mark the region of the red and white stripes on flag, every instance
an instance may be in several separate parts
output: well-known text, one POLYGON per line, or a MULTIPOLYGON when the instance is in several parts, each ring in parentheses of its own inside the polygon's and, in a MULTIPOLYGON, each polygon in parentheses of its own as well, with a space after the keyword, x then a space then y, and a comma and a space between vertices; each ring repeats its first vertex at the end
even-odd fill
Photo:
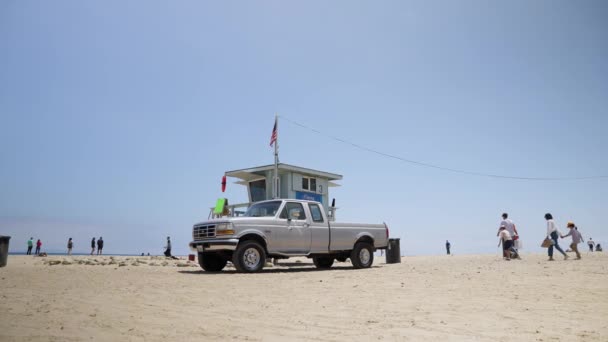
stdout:
POLYGON ((277 124, 277 118, 275 118, 275 122, 273 130, 271 136, 270 142, 270 146, 273 146, 274 143, 276 143, 278 137, 277 124))

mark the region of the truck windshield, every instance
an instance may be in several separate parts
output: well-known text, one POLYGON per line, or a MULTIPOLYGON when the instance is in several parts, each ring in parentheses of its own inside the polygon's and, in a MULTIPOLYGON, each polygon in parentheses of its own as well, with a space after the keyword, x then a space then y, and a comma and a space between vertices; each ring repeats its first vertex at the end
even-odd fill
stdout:
POLYGON ((280 201, 269 201, 271 202, 266 202, 254 204, 250 206, 244 215, 246 217, 274 217, 278 211, 279 208, 282 202, 280 201))

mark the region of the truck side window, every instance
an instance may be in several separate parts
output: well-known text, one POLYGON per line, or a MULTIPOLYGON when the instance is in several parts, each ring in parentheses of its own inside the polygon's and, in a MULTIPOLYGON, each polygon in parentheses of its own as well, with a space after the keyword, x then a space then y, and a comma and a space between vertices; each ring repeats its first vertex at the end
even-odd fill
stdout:
POLYGON ((309 208, 311 212, 312 220, 315 222, 324 222, 324 220, 320 209, 318 205, 316 204, 309 203, 309 208))
POLYGON ((306 219, 305 213, 303 209, 303 207, 301 203, 291 202, 287 202, 282 212, 281 213, 280 218, 285 219, 291 218, 292 219, 298 220, 302 220, 306 219))

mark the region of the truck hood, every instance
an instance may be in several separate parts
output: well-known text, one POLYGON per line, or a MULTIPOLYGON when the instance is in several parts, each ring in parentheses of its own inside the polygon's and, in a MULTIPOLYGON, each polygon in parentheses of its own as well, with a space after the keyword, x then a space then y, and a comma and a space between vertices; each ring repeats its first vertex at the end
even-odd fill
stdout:
POLYGON ((205 221, 200 222, 195 224, 195 226, 202 225, 215 224, 219 223, 230 222, 236 225, 247 223, 254 223, 268 220, 269 219, 274 219, 274 217, 228 217, 226 218, 222 218, 205 221))

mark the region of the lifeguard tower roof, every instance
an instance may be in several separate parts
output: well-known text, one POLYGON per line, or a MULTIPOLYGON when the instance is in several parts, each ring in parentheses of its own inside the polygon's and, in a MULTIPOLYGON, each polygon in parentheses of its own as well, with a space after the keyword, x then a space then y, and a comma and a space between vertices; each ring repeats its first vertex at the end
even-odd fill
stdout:
MULTIPOLYGON (((227 176, 241 179, 241 181, 235 182, 238 184, 247 185, 248 182, 266 176, 267 172, 274 170, 274 164, 261 166, 238 170, 228 171, 224 174, 227 176)), ((340 180, 344 177, 338 174, 316 170, 282 163, 278 163, 278 167, 279 171, 289 171, 312 176, 320 177, 328 180, 330 188, 340 186, 339 184, 330 181, 340 180)))
MULTIPOLYGON (((279 191, 281 198, 287 198, 313 200, 323 203, 327 209, 328 197, 328 188, 341 186, 333 181, 340 180, 344 177, 338 174, 311 169, 282 163, 278 163, 279 191)), ((255 202, 263 200, 272 199, 273 190, 272 187, 272 181, 275 164, 268 165, 224 172, 226 176, 240 179, 234 183, 247 186, 250 202, 255 202)))

